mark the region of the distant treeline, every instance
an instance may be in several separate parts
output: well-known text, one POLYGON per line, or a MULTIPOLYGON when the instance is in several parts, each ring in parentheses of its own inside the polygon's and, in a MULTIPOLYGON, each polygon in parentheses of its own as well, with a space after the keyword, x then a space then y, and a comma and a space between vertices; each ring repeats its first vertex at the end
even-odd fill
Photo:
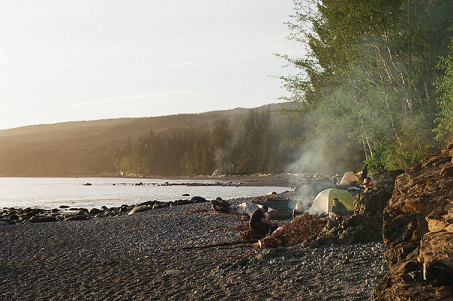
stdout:
MULTIPOLYGON (((297 142, 304 134, 305 124, 291 122, 290 117, 281 113, 279 109, 273 111, 267 108, 243 110, 232 115, 231 111, 209 115, 203 114, 196 115, 191 119, 185 115, 167 116, 170 121, 178 126, 155 129, 149 128, 144 132, 145 125, 155 121, 148 119, 137 119, 124 123, 114 120, 109 123, 104 120, 102 126, 85 122, 56 125, 45 125, 23 130, 5 138, 0 135, 0 176, 168 176, 224 174, 277 173, 288 171, 287 166, 298 158, 301 151, 297 142), (197 124, 194 120, 202 120, 197 124)), ((168 119, 156 118, 162 124, 168 119)), ((344 162, 348 162, 351 158, 345 158, 344 162)))
POLYGON ((235 118, 231 120, 225 117, 216 121, 212 130, 200 128, 183 129, 176 131, 172 134, 157 134, 152 131, 147 135, 139 138, 133 143, 128 143, 114 155, 112 170, 132 175, 209 175, 215 173, 232 173, 237 174, 261 172, 266 173, 272 173, 282 171, 287 163, 287 157, 293 154, 292 149, 284 143, 281 128, 277 127, 272 124, 270 112, 251 110, 244 119, 235 118))

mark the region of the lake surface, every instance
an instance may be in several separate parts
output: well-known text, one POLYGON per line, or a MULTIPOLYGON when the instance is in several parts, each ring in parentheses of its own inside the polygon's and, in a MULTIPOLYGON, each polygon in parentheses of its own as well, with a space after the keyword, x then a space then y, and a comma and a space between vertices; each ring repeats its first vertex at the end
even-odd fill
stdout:
POLYGON ((219 197, 226 200, 234 198, 260 196, 273 191, 279 193, 293 189, 286 187, 256 186, 211 186, 222 181, 216 180, 192 180, 125 178, 0 178, 0 208, 27 208, 25 207, 52 209, 64 205, 80 208, 100 208, 101 206, 116 207, 126 204, 130 205, 152 200, 163 201, 172 201, 180 199, 189 199, 194 196, 201 196, 209 200, 219 197), (189 185, 195 183, 201 186, 189 185), (190 196, 182 196, 186 193, 190 196), (88 183, 92 185, 84 185, 88 183), (143 183, 143 185, 136 184, 143 183))

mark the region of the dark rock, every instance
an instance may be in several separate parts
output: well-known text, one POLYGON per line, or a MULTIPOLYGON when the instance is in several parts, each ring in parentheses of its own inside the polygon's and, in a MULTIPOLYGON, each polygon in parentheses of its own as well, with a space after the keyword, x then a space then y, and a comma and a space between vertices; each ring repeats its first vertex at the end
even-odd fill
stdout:
POLYGON ((125 213, 130 212, 133 208, 134 207, 125 206, 121 206, 118 211, 121 213, 125 213))
POLYGON ((19 220, 19 216, 18 215, 14 213, 15 214, 9 214, 8 217, 10 220, 19 220))
POLYGON ((175 206, 184 205, 189 203, 189 201, 185 200, 176 200, 172 202, 170 202, 170 206, 173 206, 171 207, 175 206))
POLYGON ((217 199, 211 201, 212 203, 212 209, 219 212, 229 212, 231 204, 228 202, 219 197, 215 198, 217 199))
POLYGON ((1 223, 11 225, 15 223, 13 220, 5 218, 1 218, 0 221, 1 223))
POLYGON ((418 248, 419 244, 414 242, 411 242, 403 244, 391 249, 384 254, 387 263, 391 266, 404 259, 416 249, 418 248))
POLYGON ((384 243, 391 247, 394 247, 400 244, 405 244, 410 242, 414 239, 419 240, 424 233, 417 234, 416 232, 418 227, 417 218, 414 214, 407 214, 396 211, 391 208, 387 208, 384 212, 385 220, 386 221, 383 226, 383 231, 384 243))
POLYGON ((66 221, 86 220, 90 219, 90 216, 88 215, 66 215, 65 218, 66 221))
POLYGON ((425 280, 431 283, 435 286, 443 286, 452 285, 453 279, 453 271, 450 266, 441 262, 432 262, 434 263, 424 265, 423 275, 425 280))
POLYGON ((453 287, 453 233, 448 231, 439 231, 437 232, 431 232, 425 235, 420 242, 420 246, 417 260, 423 264, 423 274, 424 280, 429 282, 435 286, 449 285, 453 287))
POLYGON ((157 202, 151 207, 149 208, 152 209, 159 209, 164 207, 164 204, 160 203, 161 202, 157 202))
POLYGON ((372 185, 378 189, 380 189, 385 188, 383 189, 389 188, 393 190, 393 188, 395 184, 396 179, 399 175, 404 173, 404 170, 393 170, 389 171, 385 171, 374 174, 371 178, 371 185, 372 185))
POLYGON ((89 212, 88 210, 83 208, 83 209, 78 210, 75 214, 76 215, 85 215, 89 213, 89 212))
POLYGON ((91 215, 95 215, 104 212, 101 210, 96 208, 92 208, 89 212, 91 215))
POLYGON ((199 203, 206 202, 208 201, 204 198, 200 196, 195 196, 191 198, 191 202, 194 203, 199 203))
POLYGON ((148 201, 141 203, 140 203, 136 206, 147 205, 152 206, 158 201, 152 200, 154 201, 148 201))
POLYGON ((53 216, 41 216, 37 215, 30 218, 30 222, 36 223, 47 222, 55 222, 58 220, 53 216))
POLYGON ((43 212, 43 209, 36 209, 26 208, 24 211, 24 215, 25 215, 31 218, 32 217, 39 214, 43 212))
POLYGON ((111 217, 116 216, 116 213, 112 210, 108 210, 104 212, 103 213, 105 217, 111 217))

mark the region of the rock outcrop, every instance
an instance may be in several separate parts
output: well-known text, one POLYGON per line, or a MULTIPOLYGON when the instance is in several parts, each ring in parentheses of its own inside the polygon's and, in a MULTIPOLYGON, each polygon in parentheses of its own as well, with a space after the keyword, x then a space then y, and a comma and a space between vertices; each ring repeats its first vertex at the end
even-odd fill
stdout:
POLYGON ((390 266, 390 270, 382 279, 375 289, 373 296, 373 300, 453 300, 453 142, 452 140, 440 155, 412 166, 397 178, 392 196, 383 213, 383 240, 391 248, 385 255, 387 261, 390 266))

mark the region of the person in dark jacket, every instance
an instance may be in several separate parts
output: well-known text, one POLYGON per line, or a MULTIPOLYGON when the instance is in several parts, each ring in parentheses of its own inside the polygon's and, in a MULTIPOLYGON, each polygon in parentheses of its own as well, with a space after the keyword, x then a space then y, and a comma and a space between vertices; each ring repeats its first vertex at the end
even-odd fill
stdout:
POLYGON ((343 219, 348 217, 349 215, 349 213, 347 209, 344 204, 340 202, 338 198, 334 198, 333 200, 333 204, 331 210, 330 218, 335 221, 340 221, 343 219))
POLYGON ((365 165, 362 171, 362 180, 363 180, 367 179, 368 175, 368 167, 367 169, 368 164, 365 164, 365 165))
POLYGON ((267 220, 267 219, 264 214, 264 213, 268 211, 268 207, 267 206, 263 206, 260 208, 256 208, 258 209, 254 210, 250 218, 249 223, 250 228, 256 231, 263 237, 265 237, 268 233, 271 234, 279 227, 277 225, 267 220))

